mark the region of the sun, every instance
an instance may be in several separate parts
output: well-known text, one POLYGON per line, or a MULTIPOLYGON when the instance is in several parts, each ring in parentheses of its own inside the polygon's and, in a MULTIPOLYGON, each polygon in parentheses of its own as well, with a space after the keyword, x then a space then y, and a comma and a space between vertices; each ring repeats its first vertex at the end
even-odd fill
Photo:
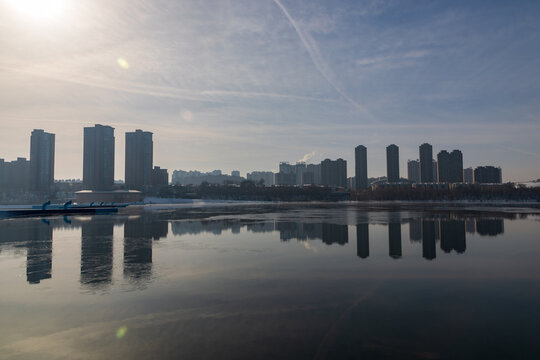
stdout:
POLYGON ((64 14, 68 0, 7 0, 11 7, 15 9, 22 14, 37 20, 56 20, 64 14))

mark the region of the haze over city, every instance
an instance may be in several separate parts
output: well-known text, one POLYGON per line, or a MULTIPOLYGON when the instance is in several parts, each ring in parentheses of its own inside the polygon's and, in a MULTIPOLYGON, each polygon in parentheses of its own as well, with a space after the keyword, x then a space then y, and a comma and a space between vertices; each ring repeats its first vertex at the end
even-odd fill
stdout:
POLYGON ((524 181, 540 178, 539 75, 540 45, 539 4, 535 2, 510 2, 368 1, 364 2, 284 1, 207 1, 203 2, 135 1, 57 1, 48 9, 28 11, 17 1, 0 1, 0 72, 1 155, 7 160, 29 155, 29 133, 36 127, 56 134, 55 178, 81 178, 83 151, 83 127, 101 123, 116 128, 115 178, 124 179, 124 132, 141 128, 154 133, 154 158, 164 169, 239 170, 244 174, 254 170, 277 170, 279 161, 320 161, 326 158, 342 158, 348 161, 348 174, 354 174, 354 147, 359 144, 367 145, 370 177, 386 174, 385 147, 395 142, 400 148, 400 172, 405 175, 407 159, 418 159, 418 144, 433 143, 435 153, 443 149, 461 149, 465 168, 488 164, 502 167, 504 181, 524 181))

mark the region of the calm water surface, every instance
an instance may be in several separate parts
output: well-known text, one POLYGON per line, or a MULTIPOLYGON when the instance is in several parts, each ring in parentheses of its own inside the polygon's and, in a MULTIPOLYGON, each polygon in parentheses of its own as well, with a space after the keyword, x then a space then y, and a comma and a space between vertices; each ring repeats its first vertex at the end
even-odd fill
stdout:
POLYGON ((209 210, 142 210, 111 216, 41 218, 0 220, 0 359, 308 359, 337 358, 514 359, 540 358, 540 217, 529 211, 509 210, 369 208, 346 205, 302 207, 240 207, 209 210))

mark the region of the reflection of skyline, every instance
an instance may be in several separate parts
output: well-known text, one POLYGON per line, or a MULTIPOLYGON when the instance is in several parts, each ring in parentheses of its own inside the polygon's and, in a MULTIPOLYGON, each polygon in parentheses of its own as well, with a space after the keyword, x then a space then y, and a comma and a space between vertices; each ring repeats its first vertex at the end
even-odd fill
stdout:
MULTIPOLYGON (((180 236, 187 234, 194 235, 201 233, 221 234, 226 230, 230 230, 232 234, 238 234, 244 229, 252 233, 266 233, 279 232, 279 238, 283 241, 294 239, 299 241, 318 240, 327 245, 344 245, 348 243, 349 226, 322 222, 280 221, 244 221, 235 219, 170 221, 154 213, 145 213, 139 216, 111 216, 50 218, 46 220, 36 219, 24 219, 0 222, 0 251, 7 246, 26 250, 26 277, 29 284, 37 284, 52 277, 53 247, 53 229, 66 230, 81 229, 80 281, 83 286, 100 288, 112 282, 114 262, 113 256, 113 238, 114 226, 123 227, 123 260, 121 264, 124 278, 135 280, 139 283, 147 281, 152 278, 153 260, 153 241, 168 236, 170 222, 173 234, 180 236)), ((416 218, 407 220, 409 227, 409 237, 412 242, 422 242, 422 255, 425 259, 432 260, 436 258, 437 237, 440 237, 440 249, 445 253, 455 252, 459 254, 466 252, 466 236, 473 231, 482 236, 495 236, 504 233, 504 222, 502 218, 490 218, 458 217, 452 214, 437 218, 416 218)), ((403 257, 401 226, 400 218, 396 218, 388 224, 388 256, 397 259, 403 257)), ((370 257, 369 223, 356 225, 356 255, 363 259, 370 257)))
POLYGON ((435 221, 431 220, 422 220, 422 249, 423 257, 428 260, 432 260, 436 258, 436 245, 435 241, 436 237, 436 231, 435 221))
POLYGON ((112 279, 113 259, 113 234, 114 224, 111 218, 105 217, 83 223, 81 230, 81 249, 80 280, 81 284, 86 285, 100 287, 110 283, 112 279))
POLYGON ((357 240, 357 256, 363 259, 369 257, 369 224, 356 224, 357 240))
POLYGON ((465 221, 461 220, 440 220, 440 227, 441 239, 440 246, 442 251, 448 253, 454 250, 458 253, 464 253, 466 248, 466 228, 465 221))
POLYGON ((402 254, 401 233, 401 223, 397 222, 388 224, 389 251, 389 257, 396 259, 401 258, 402 254))
POLYGON ((19 221, 4 221, 0 222, 0 245, 7 244, 11 244, 17 248, 26 248, 27 259, 26 260, 26 278, 28 283, 33 284, 38 284, 43 280, 50 279, 52 275, 52 251, 53 227, 48 221, 39 219, 24 219, 19 221))
POLYGON ((27 268, 26 266, 27 281, 32 284, 38 284, 41 280, 50 279, 52 276, 52 248, 53 230, 51 225, 45 221, 41 221, 30 228, 31 236, 28 246, 27 255, 27 268))
POLYGON ((504 233, 504 222, 500 219, 476 219, 476 231, 479 235, 486 236, 495 236, 504 233))
POLYGON ((152 254, 153 240, 157 240, 164 238, 168 235, 168 221, 158 220, 147 217, 128 219, 124 225, 124 244, 123 273, 125 278, 134 279, 145 279, 150 278, 152 270, 152 254))

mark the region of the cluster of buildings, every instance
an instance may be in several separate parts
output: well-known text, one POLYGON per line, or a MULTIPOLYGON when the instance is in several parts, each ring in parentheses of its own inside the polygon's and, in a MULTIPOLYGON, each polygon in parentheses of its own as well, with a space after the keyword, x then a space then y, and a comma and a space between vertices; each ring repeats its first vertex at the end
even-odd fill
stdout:
MULTIPOLYGON (((114 186, 114 175, 115 143, 114 128, 98 124, 93 127, 84 128, 83 182, 83 187, 88 190, 101 191, 111 191, 114 186)), ((133 132, 125 132, 125 185, 127 189, 146 190, 150 187, 168 185, 168 170, 153 165, 153 134, 139 129, 133 132)))
POLYGON ((437 155, 437 160, 433 160, 433 154, 432 145, 425 143, 420 146, 419 151, 420 158, 416 160, 408 160, 407 166, 408 174, 408 180, 414 183, 446 183, 450 184, 461 183, 473 184, 471 183, 484 184, 488 183, 495 184, 502 183, 502 171, 500 167, 488 166, 479 166, 474 169, 470 168, 463 168, 463 156, 461 151, 455 150, 449 152, 445 150, 440 151, 437 155))
POLYGON ((317 185, 346 188, 347 186, 347 162, 340 158, 336 160, 326 159, 317 164, 307 164, 303 162, 299 162, 294 165, 285 162, 279 163, 279 172, 275 174, 275 185, 302 186, 317 185))
MULTIPOLYGON (((6 162, 0 158, 0 191, 19 192, 32 192, 46 194, 52 194, 55 190, 54 172, 55 162, 55 134, 45 132, 44 130, 37 129, 32 131, 30 145, 30 160, 21 157, 14 161, 6 162)), ((93 127, 84 127, 83 164, 83 189, 97 191, 112 191, 115 186, 114 176, 115 162, 115 143, 114 128, 98 124, 93 127)), ((168 185, 168 170, 153 165, 153 141, 151 132, 137 130, 133 132, 126 132, 125 153, 125 185, 128 189, 139 190, 147 190, 151 187, 168 185)))
POLYGON ((223 183, 239 184, 244 178, 240 176, 240 172, 237 170, 233 170, 229 176, 229 174, 225 174, 220 170, 214 170, 210 172, 190 171, 179 170, 175 170, 172 175, 172 185, 200 185, 204 182, 211 184, 225 184, 223 183))
MULTIPOLYGON (((486 166, 480 166, 474 169, 470 168, 464 169, 462 152, 458 150, 451 151, 443 150, 437 154, 437 160, 434 159, 432 145, 425 143, 419 146, 419 160, 409 160, 407 164, 407 179, 400 177, 399 154, 399 146, 392 144, 386 147, 386 161, 387 177, 376 179, 368 177, 367 147, 360 145, 355 148, 355 176, 347 178, 347 162, 341 158, 336 160, 325 159, 319 164, 307 164, 300 162, 293 165, 285 162, 279 163, 279 172, 274 175, 274 185, 298 186, 315 185, 362 190, 366 189, 372 185, 376 186, 387 185, 422 184, 422 186, 441 184, 475 183, 484 184, 488 183, 495 184, 502 183, 502 173, 500 167, 486 166)), ((272 173, 257 172, 255 176, 251 175, 252 180, 262 179, 262 174, 269 178, 272 173)), ((265 185, 270 183, 265 180, 265 185)))
POLYGON ((15 160, 10 162, 0 158, 0 192, 7 191, 16 193, 29 191, 41 193, 48 193, 53 189, 54 181, 55 136, 55 134, 48 133, 43 130, 37 129, 32 131, 30 142, 30 157, 29 161, 26 157, 19 157, 15 160))
MULTIPOLYGON (((387 177, 376 180, 368 178, 367 148, 361 144, 355 148, 355 177, 347 178, 347 162, 340 158, 336 160, 326 159, 317 164, 308 164, 301 162, 294 164, 283 162, 279 163, 279 172, 257 171, 247 174, 247 179, 266 186, 306 186, 315 185, 337 188, 363 190, 371 186, 392 186, 396 185, 419 186, 443 186, 466 183, 494 184, 502 183, 502 173, 500 167, 484 166, 463 169, 463 153, 458 150, 441 150, 434 160, 432 145, 425 143, 419 146, 419 159, 407 161, 407 179, 400 178, 399 147, 394 144, 387 146, 386 153, 387 177)), ((9 163, 0 158, 0 192, 32 192, 50 195, 55 189, 54 173, 55 157, 55 135, 36 128, 32 131, 30 143, 30 160, 20 157, 9 163)), ((115 163, 115 143, 114 128, 98 124, 92 127, 84 127, 83 170, 82 188, 88 191, 105 192, 115 189, 114 173, 115 163)), ((146 131, 125 132, 125 189, 146 191, 169 184, 168 170, 153 165, 153 133, 146 131)), ((220 169, 209 173, 175 170, 172 177, 172 183, 176 185, 199 185, 204 182, 219 184, 228 183, 239 183, 244 179, 236 169, 229 174, 223 174, 220 169)))

